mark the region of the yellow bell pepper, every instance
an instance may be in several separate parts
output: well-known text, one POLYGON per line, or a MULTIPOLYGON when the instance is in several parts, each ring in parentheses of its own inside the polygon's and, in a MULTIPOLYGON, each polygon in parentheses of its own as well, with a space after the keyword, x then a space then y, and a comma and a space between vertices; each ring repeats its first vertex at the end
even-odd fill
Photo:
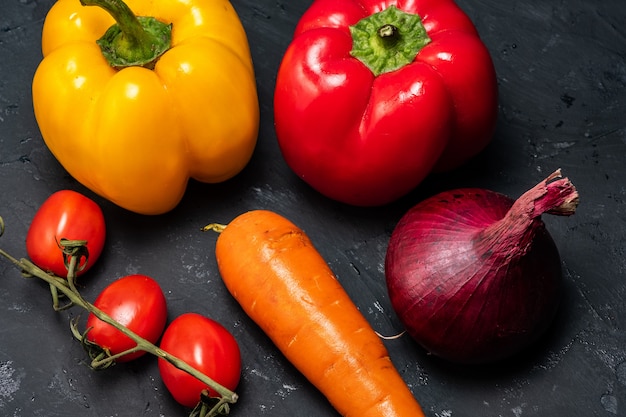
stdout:
POLYGON ((237 14, 228 0, 126 0, 81 0, 59 0, 49 11, 44 24, 42 38, 43 58, 34 76, 32 88, 35 117, 46 145, 68 173, 91 190, 128 210, 144 214, 162 214, 172 209, 180 202, 190 178, 207 183, 222 182, 236 175, 247 165, 255 148, 259 125, 259 107, 253 66, 246 34, 237 14), (159 26, 153 30, 146 25, 159 26), (108 57, 119 62, 108 62, 108 57))

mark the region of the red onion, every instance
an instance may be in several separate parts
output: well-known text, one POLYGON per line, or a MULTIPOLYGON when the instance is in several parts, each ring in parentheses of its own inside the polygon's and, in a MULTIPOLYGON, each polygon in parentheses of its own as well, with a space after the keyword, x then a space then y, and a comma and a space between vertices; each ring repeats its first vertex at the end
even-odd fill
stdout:
POLYGON ((556 246, 541 219, 543 213, 567 216, 574 213, 578 204, 578 194, 572 183, 558 170, 515 201, 501 194, 487 190, 471 188, 442 192, 416 205, 403 216, 392 233, 385 260, 385 272, 390 299, 393 307, 409 334, 430 353, 454 362, 465 363, 484 363, 499 360, 517 353, 537 339, 550 325, 558 307, 562 274, 560 257, 556 246))

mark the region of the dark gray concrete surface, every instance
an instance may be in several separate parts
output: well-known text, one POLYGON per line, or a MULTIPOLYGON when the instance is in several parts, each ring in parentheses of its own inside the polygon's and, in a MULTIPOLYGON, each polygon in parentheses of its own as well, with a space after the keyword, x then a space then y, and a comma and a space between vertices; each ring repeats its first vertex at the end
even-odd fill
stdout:
MULTIPOLYGON (((168 296, 170 318, 191 310, 217 319, 231 330, 243 348, 243 374, 232 416, 315 417, 338 415, 324 398, 292 367, 231 298, 221 283, 214 256, 215 235, 198 232, 201 226, 211 222, 226 222, 248 209, 270 208, 290 218, 307 232, 371 324, 382 334, 399 334, 401 327, 389 304, 384 283, 383 260, 390 233, 402 214, 421 199, 441 190, 466 186, 486 188, 516 197, 560 166, 578 187, 582 200, 577 214, 570 218, 544 218, 561 252, 565 282, 563 305, 548 335, 522 355, 497 366, 466 369, 448 365, 429 356, 407 337, 385 342, 393 360, 429 417, 556 417, 626 416, 626 85, 626 11, 621 0, 593 1, 520 0, 515 2, 459 0, 459 5, 471 16, 494 59, 499 81, 500 112, 496 135, 490 146, 467 166, 446 175, 429 177, 416 191, 388 207, 372 209, 351 208, 323 198, 292 174, 280 155, 273 129, 272 100, 276 71, 296 23, 309 1, 237 0, 233 2, 248 33, 256 68, 262 116, 258 146, 249 166, 236 178, 219 186, 191 183, 182 203, 167 215, 146 217, 124 211, 89 192, 66 173, 44 145, 33 115, 29 83, 41 58, 39 32, 52 0, 5 0, 0 17, 0 213, 7 225, 0 247, 16 256, 25 256, 25 233, 39 205, 54 191, 69 188, 85 193, 102 205, 108 225, 108 241, 101 259, 81 282, 84 298, 93 299, 108 282, 130 273, 146 273, 159 281, 168 296)), ((82 347, 71 336, 67 322, 82 311, 53 312, 45 284, 25 279, 7 261, 0 262, 0 415, 10 417, 45 417, 184 416, 186 412, 172 400, 159 378, 155 360, 151 357, 96 373, 88 368, 82 347)))

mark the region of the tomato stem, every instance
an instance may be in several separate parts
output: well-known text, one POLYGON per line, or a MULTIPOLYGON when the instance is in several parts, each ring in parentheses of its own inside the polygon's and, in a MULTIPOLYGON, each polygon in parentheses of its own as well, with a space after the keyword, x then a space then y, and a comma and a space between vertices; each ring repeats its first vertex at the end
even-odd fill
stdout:
MULTIPOLYGON (((48 283, 52 292, 56 311, 75 305, 88 311, 104 322, 114 327, 136 343, 136 347, 125 352, 102 359, 95 360, 91 363, 101 367, 107 362, 127 353, 141 350, 167 361, 177 368, 186 372, 204 383, 220 395, 217 405, 211 408, 204 416, 209 417, 217 416, 229 404, 235 403, 238 399, 238 395, 210 378, 184 361, 160 348, 138 335, 83 298, 75 287, 75 274, 79 264, 80 257, 85 255, 80 250, 72 252, 69 258, 67 280, 46 272, 25 258, 17 259, 0 248, 0 255, 7 259, 20 269, 25 277, 36 277, 48 283), (69 303, 61 308, 58 307, 58 296, 59 292, 69 299, 69 303)), ((4 231, 4 222, 0 216, 0 237, 4 231)), ((77 332, 74 326, 73 331, 76 337, 77 332)))

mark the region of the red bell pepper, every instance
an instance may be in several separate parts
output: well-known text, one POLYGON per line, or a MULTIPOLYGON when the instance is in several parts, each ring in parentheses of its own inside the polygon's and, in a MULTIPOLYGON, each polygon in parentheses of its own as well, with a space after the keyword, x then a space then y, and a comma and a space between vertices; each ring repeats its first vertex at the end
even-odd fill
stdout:
POLYGON ((327 197, 352 205, 373 206, 389 203, 414 189, 430 172, 454 169, 482 151, 493 136, 497 115, 497 82, 493 63, 470 18, 451 0, 315 0, 299 21, 294 37, 283 58, 278 72, 274 100, 275 126, 279 146, 287 163, 302 179, 327 197))

